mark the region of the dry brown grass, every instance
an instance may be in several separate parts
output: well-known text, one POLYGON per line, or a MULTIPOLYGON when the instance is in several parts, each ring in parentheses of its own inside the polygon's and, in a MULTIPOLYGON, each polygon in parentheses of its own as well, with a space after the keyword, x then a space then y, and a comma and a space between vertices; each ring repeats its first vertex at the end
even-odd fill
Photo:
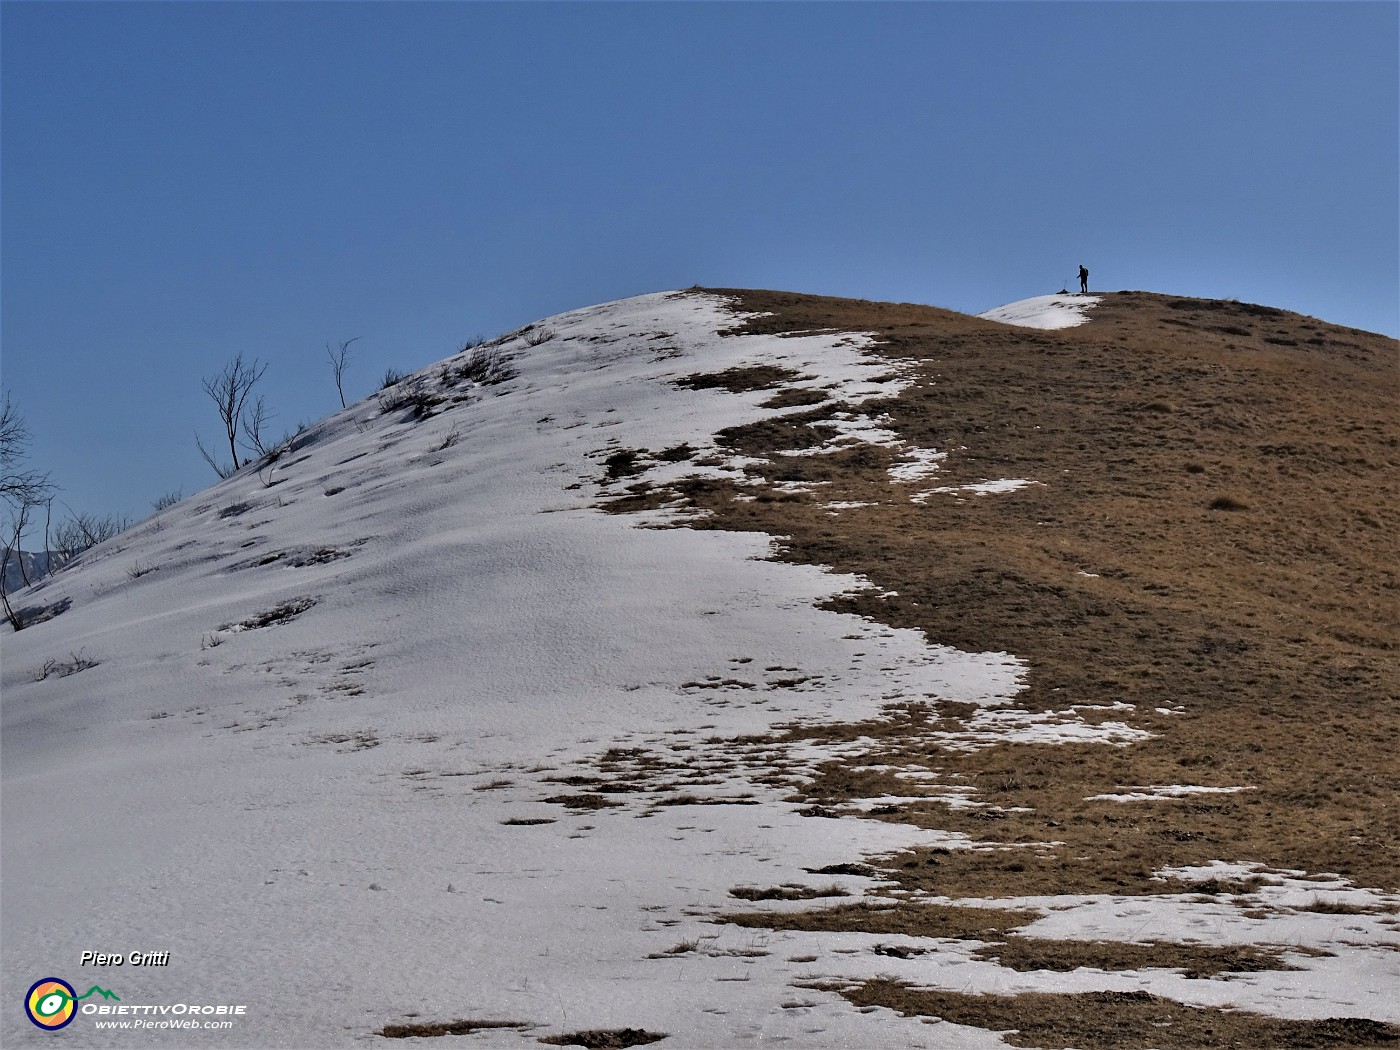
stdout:
MULTIPOLYGON (((751 291, 726 293, 740 310, 763 313, 740 330, 773 333, 834 329, 873 332, 882 355, 913 372, 913 386, 877 405, 910 444, 950 451, 940 485, 1016 476, 1043 483, 1000 496, 913 503, 888 477, 889 452, 875 448, 777 461, 768 480, 829 481, 821 496, 735 502, 731 485, 707 480, 681 486, 685 495, 714 514, 698 527, 762 530, 782 538, 782 557, 867 575, 876 588, 836 606, 971 651, 1010 651, 1029 662, 1028 684, 1017 702, 1034 710, 1123 701, 1135 706, 1126 720, 1157 735, 1133 747, 1006 745, 968 754, 908 744, 907 719, 800 731, 839 740, 874 733, 885 748, 881 762, 917 762, 969 779, 1003 807, 1028 806, 1029 814, 956 809, 915 803, 887 815, 1003 843, 1065 841, 1057 856, 1019 857, 989 887, 984 859, 919 851, 893 872, 909 887, 958 894, 1141 890, 1157 867, 1232 858, 1343 875, 1363 885, 1399 889, 1400 708, 1397 704, 1397 572, 1392 544, 1399 513, 1396 341, 1268 308, 1133 292, 1106 295, 1086 326, 1057 332, 1018 329, 928 307, 751 291), (1084 802, 1123 785, 1182 782, 1257 790, 1157 803, 1084 802), (872 501, 833 525, 825 500, 872 501)), ((820 442, 829 405, 726 433, 729 447, 756 457, 820 442)), ((829 803, 874 794, 860 771, 833 764, 804 794, 829 803)), ((642 489, 617 509, 661 498, 642 489)))
POLYGON ((467 1035, 477 1032, 507 1028, 522 1029, 532 1027, 527 1022, 460 1019, 448 1022, 429 1022, 425 1023, 411 1022, 385 1025, 377 1034, 387 1038, 407 1038, 467 1035))
MULTIPOLYGON (((775 455, 824 443, 836 405, 784 393, 785 375, 739 371, 689 381, 691 386, 776 391, 769 403, 791 411, 720 435, 728 451, 766 460, 751 482, 824 482, 817 497, 704 478, 658 490, 638 481, 610 505, 621 513, 683 498, 710 513, 687 527, 768 532, 786 559, 868 577, 874 588, 833 602, 833 608, 924 633, 934 643, 1018 655, 1029 669, 1018 707, 1059 712, 1072 705, 1132 705, 1105 715, 1154 735, 1134 745, 1003 743, 973 751, 949 749, 936 734, 961 728, 974 709, 953 696, 891 705, 879 719, 789 728, 786 741, 867 742, 863 759, 830 762, 791 790, 813 815, 840 815, 855 800, 909 795, 896 771, 910 765, 971 789, 981 807, 955 808, 935 799, 886 804, 864 815, 966 834, 980 849, 923 847, 845 867, 893 879, 895 896, 910 891, 957 900, 1069 894, 1244 894, 1259 887, 1259 877, 1191 884, 1154 877, 1163 868, 1236 860, 1343 876, 1362 886, 1400 891, 1400 675, 1395 536, 1400 519, 1400 368, 1396 341, 1265 307, 1131 292, 1105 295, 1083 327, 1053 332, 1020 329, 928 307, 754 291, 716 290, 752 317, 734 331, 788 335, 823 330, 867 332, 910 386, 860 410, 881 415, 908 445, 947 452, 937 486, 1015 477, 1040 483, 993 497, 935 494, 919 503, 887 473, 896 453, 868 445, 818 457, 775 455), (1149 802, 1090 801, 1089 797, 1156 783, 1251 789, 1149 802), (865 502, 832 518, 827 501, 865 502)), ((1285 1047, 1394 1045, 1400 1029, 1368 1020, 1285 1021, 1236 1011, 1190 1007, 1141 992, 978 997, 877 981, 829 987, 856 1003, 1005 1032, 1013 1045, 1094 1047, 1285 1047)), ((982 957, 1023 970, 1175 968, 1198 978, 1290 966, 1276 947, 1047 941, 1009 935, 1035 917, 1028 912, 898 901, 719 917, 742 927, 983 940, 982 957)), ((872 950, 903 957, 923 949, 897 944, 872 950)))
POLYGON ((975 957, 995 961, 1000 965, 1022 972, 1045 971, 1068 972, 1082 968, 1110 971, 1129 971, 1150 968, 1176 969, 1189 979, 1204 979, 1227 973, 1299 970, 1283 958, 1283 949, 1274 947, 1240 946, 1217 946, 1164 942, 1140 943, 1058 940, 1012 936, 1003 942, 986 945, 973 953, 975 957))
POLYGON ((903 902, 880 904, 862 902, 801 911, 734 913, 722 916, 724 922, 744 927, 778 930, 848 932, 938 938, 1000 940, 1010 931, 1038 919, 1039 913, 1031 911, 903 902))
POLYGON ((1239 1011, 1188 1006, 1144 992, 1026 993, 1015 995, 981 995, 918 989, 889 980, 874 980, 851 987, 825 985, 815 986, 837 991, 858 1006, 883 1006, 906 1015, 926 1017, 999 1031, 1010 1045, 1024 1047, 1076 1046, 1110 1050, 1142 1050, 1145 1046, 1167 1050, 1196 1050, 1203 1047, 1229 1047, 1238 1050, 1289 1050, 1297 1048, 1394 1046, 1400 1039, 1400 1028, 1365 1019, 1287 1020, 1239 1011))

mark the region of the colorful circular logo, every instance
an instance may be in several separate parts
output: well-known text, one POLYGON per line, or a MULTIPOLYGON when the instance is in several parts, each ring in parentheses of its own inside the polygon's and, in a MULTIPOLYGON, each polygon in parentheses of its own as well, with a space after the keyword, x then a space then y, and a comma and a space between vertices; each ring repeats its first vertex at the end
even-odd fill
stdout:
POLYGON ((71 985, 60 979, 51 977, 40 980, 30 987, 25 1000, 26 1013, 32 1023, 41 1028, 52 1031, 63 1028, 72 1021, 76 1013, 75 990, 71 985))

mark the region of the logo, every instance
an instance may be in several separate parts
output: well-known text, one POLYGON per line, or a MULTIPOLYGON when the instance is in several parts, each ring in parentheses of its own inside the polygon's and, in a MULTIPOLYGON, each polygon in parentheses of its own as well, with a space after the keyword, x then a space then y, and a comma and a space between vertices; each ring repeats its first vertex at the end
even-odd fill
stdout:
POLYGON ((96 993, 105 999, 120 999, 113 992, 94 986, 81 996, 77 995, 72 985, 61 979, 50 977, 33 983, 26 996, 25 1003, 26 1014, 33 1024, 48 1031, 55 1031, 70 1024, 77 1011, 76 1002, 96 993))

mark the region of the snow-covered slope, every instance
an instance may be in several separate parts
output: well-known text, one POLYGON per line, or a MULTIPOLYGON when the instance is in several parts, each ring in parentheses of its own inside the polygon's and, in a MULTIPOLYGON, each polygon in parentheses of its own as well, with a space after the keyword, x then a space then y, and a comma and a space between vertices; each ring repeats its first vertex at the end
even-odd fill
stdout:
MULTIPOLYGON (((890 1017, 877 1025, 829 993, 808 1011, 781 1010, 794 965, 756 956, 749 932, 723 934, 721 953, 650 961, 689 939, 715 935, 697 916, 734 907, 731 887, 799 880, 862 885, 862 879, 805 876, 802 871, 930 836, 880 823, 805 818, 744 776, 733 747, 705 746, 795 719, 868 717, 890 696, 940 694, 998 704, 1015 692, 1020 666, 1007 654, 968 655, 927 645, 922 636, 815 609, 815 603, 861 581, 767 560, 766 536, 647 528, 595 509, 603 460, 618 447, 711 449, 717 429, 760 417, 762 395, 680 389, 668 380, 757 361, 778 362, 858 400, 886 366, 864 358, 851 337, 717 337, 735 321, 716 299, 660 294, 557 317, 501 345, 519 375, 501 385, 443 384, 437 365, 421 375, 452 402, 424 420, 371 398, 312 427, 295 452, 260 475, 251 469, 164 512, 18 598, 18 605, 67 610, 4 640, 4 952, 7 1002, 50 973, 114 989, 125 1002, 207 1001, 248 1005, 228 1045, 340 1045, 405 1016, 514 1018, 549 1029, 631 1027, 684 1032, 686 1045, 731 1045, 822 1030, 822 1043, 913 1043, 925 1027, 890 1017), (643 748, 690 767, 666 790, 609 796, 625 806, 573 812, 539 799, 564 794, 578 763, 611 749, 622 756, 643 748), (163 969, 79 967, 82 951, 169 951, 163 969), (704 686, 741 677, 758 686, 736 695, 704 686)), ((7 1010, 4 1041, 46 1036, 7 1010)), ((69 1033, 102 1042, 84 1015, 69 1033)))
POLYGON ((1034 297, 1001 306, 976 315, 982 318, 1016 326, 1052 330, 1077 326, 1086 322, 1088 318, 1086 311, 1100 301, 1099 297, 1070 293, 1034 297))
MULTIPOLYGON (((693 388, 677 379, 749 366, 780 366, 847 407, 905 382, 845 332, 797 337, 719 334, 737 321, 720 296, 670 292, 560 315, 496 343, 514 377, 484 385, 462 375, 463 354, 317 424, 277 463, 246 471, 150 519, 16 598, 33 626, 3 637, 3 1044, 36 1046, 51 1038, 12 1007, 38 979, 58 975, 81 993, 98 984, 158 1023, 172 1004, 243 1005, 226 1033, 109 1031, 95 1025, 118 1015, 80 1013, 62 1038, 75 1045, 347 1046, 405 1020, 518 1022, 474 1033, 471 1045, 535 1045, 535 1039, 579 1030, 647 1029, 677 1046, 1001 1046, 994 1033, 858 1009, 810 983, 887 974, 948 987, 1001 990, 1141 987, 1141 975, 1021 974, 973 956, 976 941, 941 941, 938 952, 904 958, 872 953, 872 935, 758 931, 712 922, 716 913, 809 906, 813 901, 749 900, 731 890, 788 886, 798 898, 861 894, 873 879, 820 869, 918 842, 968 846, 965 837, 870 820, 830 818, 784 801, 783 783, 844 752, 841 744, 773 743, 778 724, 868 719, 899 700, 954 700, 982 705, 950 747, 1035 737, 1116 743, 1144 736, 1100 710, 1089 720, 1016 708, 1023 665, 1009 653, 957 653, 911 633, 817 607, 863 580, 772 560, 766 535, 676 528, 676 509, 621 516, 598 509, 600 497, 625 493, 635 449, 649 478, 744 473, 715 443, 720 429, 796 410, 763 405, 773 392, 693 388), (84 965, 81 953, 170 953, 164 965, 84 965)), ((1332 970, 1271 976, 1284 985, 1158 979, 1191 1002, 1283 1003, 1280 1010, 1383 1013, 1384 976, 1338 957, 1332 970)), ((1130 939, 1148 922, 1114 899, 1039 900, 1048 928, 1130 939)), ((1220 909, 1157 904, 1151 930, 1259 939, 1220 909)), ((834 442, 901 443, 879 421, 845 409, 834 442)), ((899 447, 897 483, 912 485, 938 472, 935 451, 899 447)), ((1306 915, 1268 929, 1304 944, 1327 916, 1306 915)), ((1278 894, 1315 895, 1326 886, 1279 882, 1278 894)))

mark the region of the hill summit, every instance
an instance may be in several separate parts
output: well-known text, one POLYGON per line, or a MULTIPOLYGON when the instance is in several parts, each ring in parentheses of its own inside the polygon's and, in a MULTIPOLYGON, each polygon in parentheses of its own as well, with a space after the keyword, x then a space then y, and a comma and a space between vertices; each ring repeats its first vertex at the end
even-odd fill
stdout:
MULTIPOLYGON (((801 1045, 993 1047, 1010 1028, 1031 1046, 1354 1046, 1400 1038, 1393 988, 1397 871, 1395 655, 1395 341, 1262 306, 1134 292, 1096 293, 1077 325, 1048 330, 926 307, 748 290, 692 288, 563 313, 440 361, 309 428, 283 456, 258 462, 91 551, 13 599, 25 629, 3 635, 4 995, 57 972, 82 987, 82 951, 169 952, 168 968, 129 966, 99 975, 123 1003, 242 1002, 237 1045, 341 1046, 372 1036, 472 1035, 477 1045, 801 1045)), ((111 1038, 81 1012, 65 1036, 91 1046, 111 1038)), ((0 1021, 6 1046, 39 1038, 14 1011, 0 1021)))

